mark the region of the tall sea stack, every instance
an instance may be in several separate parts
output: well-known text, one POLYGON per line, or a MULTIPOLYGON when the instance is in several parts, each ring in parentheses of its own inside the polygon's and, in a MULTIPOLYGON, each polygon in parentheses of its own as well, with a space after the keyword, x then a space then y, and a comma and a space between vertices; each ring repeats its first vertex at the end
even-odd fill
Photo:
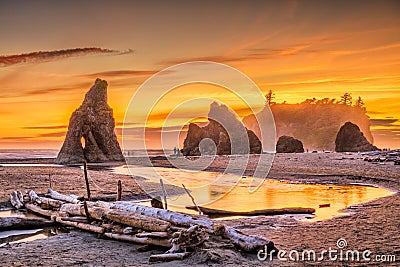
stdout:
POLYGON ((71 164, 80 163, 84 161, 93 162, 120 161, 124 159, 123 155, 114 131, 115 125, 115 121, 113 117, 113 110, 107 105, 107 82, 104 80, 96 79, 95 83, 86 94, 83 102, 79 108, 73 112, 69 122, 68 131, 63 145, 56 159, 56 164, 71 164))

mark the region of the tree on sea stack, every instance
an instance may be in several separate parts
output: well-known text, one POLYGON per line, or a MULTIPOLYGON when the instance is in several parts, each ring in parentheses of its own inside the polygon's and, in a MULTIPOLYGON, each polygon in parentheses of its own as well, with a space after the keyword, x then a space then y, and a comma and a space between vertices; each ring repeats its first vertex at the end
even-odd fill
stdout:
POLYGON ((88 162, 120 161, 124 159, 114 131, 115 125, 115 121, 113 117, 113 110, 107 105, 107 82, 104 80, 96 79, 95 83, 86 94, 83 102, 79 108, 73 112, 69 122, 68 131, 63 145, 56 159, 56 163, 61 164, 72 164, 81 163, 85 160, 88 162), (84 139, 84 145, 82 141, 84 139))

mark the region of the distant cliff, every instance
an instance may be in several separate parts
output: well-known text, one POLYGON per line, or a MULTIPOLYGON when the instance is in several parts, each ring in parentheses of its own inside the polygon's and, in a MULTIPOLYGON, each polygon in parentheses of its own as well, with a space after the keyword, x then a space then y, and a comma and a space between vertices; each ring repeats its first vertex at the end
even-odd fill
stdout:
MULTIPOLYGON (((359 126, 359 127, 368 141, 373 144, 373 138, 370 129, 370 120, 366 113, 365 109, 348 105, 335 103, 319 104, 302 103, 300 104, 272 104, 270 107, 275 119, 277 133, 277 137, 285 135, 293 137, 300 140, 303 144, 305 149, 314 150, 329 150, 334 151, 335 147, 335 138, 340 128, 345 122, 349 121, 359 126)), ((260 131, 256 122, 254 115, 250 115, 243 118, 243 122, 246 127, 251 130, 260 138, 260 131)), ((261 116, 265 109, 255 116, 261 116)))

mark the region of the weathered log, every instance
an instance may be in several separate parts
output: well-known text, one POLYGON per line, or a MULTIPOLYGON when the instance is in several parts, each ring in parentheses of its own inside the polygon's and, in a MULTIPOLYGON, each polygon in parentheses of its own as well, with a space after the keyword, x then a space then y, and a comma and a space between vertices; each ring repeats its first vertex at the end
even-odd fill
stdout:
POLYGON ((105 230, 103 227, 98 226, 85 223, 71 221, 65 220, 64 221, 62 217, 56 217, 56 222, 61 223, 61 224, 71 226, 84 230, 101 234, 103 234, 105 230))
POLYGON ((122 233, 128 235, 135 234, 138 232, 131 227, 127 227, 125 228, 124 228, 122 233))
POLYGON ((140 214, 147 216, 164 220, 176 225, 189 227, 192 225, 199 225, 207 228, 209 232, 213 232, 213 222, 209 219, 205 217, 195 217, 191 215, 177 212, 150 207, 135 204, 127 202, 106 203, 102 205, 108 205, 110 208, 115 209, 125 210, 140 214))
POLYGON ((124 210, 117 210, 104 210, 104 216, 108 219, 119 223, 138 228, 145 230, 156 231, 167 231, 170 225, 168 222, 155 218, 124 210))
POLYGON ((39 205, 41 204, 41 200, 37 194, 36 193, 36 192, 32 190, 28 190, 28 196, 29 196, 32 203, 35 203, 39 205))
POLYGON ((64 202, 50 198, 44 197, 40 197, 40 199, 41 203, 49 206, 55 208, 60 208, 64 203, 64 202))
POLYGON ((65 203, 60 207, 59 212, 66 213, 73 216, 86 216, 84 212, 84 211, 85 210, 81 211, 83 206, 81 204, 77 204, 65 203))
POLYGON ((51 218, 53 214, 54 216, 56 213, 55 211, 47 210, 43 209, 36 205, 30 203, 26 203, 25 206, 27 209, 33 212, 44 216, 47 217, 51 218))
POLYGON ((166 238, 168 237, 168 233, 166 232, 140 232, 142 233, 138 233, 137 232, 136 237, 143 237, 160 238, 166 238))
POLYGON ((175 232, 172 236, 171 242, 173 246, 172 247, 167 253, 175 253, 183 251, 186 251, 187 248, 192 248, 200 245, 210 238, 205 228, 198 225, 194 225, 187 229, 183 230, 179 232, 175 232))
POLYGON ((58 217, 63 221, 79 222, 80 223, 87 223, 87 221, 86 217, 80 216, 69 217, 65 217, 57 216, 58 217))
POLYGON ((48 190, 48 196, 49 196, 54 199, 63 201, 75 204, 79 204, 80 202, 77 196, 73 196, 71 195, 69 196, 61 194, 55 191, 50 188, 48 190))
POLYGON ((271 251, 275 248, 273 242, 266 238, 261 236, 253 235, 246 235, 232 228, 225 225, 220 225, 222 231, 222 236, 230 240, 234 245, 243 250, 247 252, 254 252, 267 248, 267 251, 271 251))
POLYGON ((15 191, 17 192, 17 196, 20 201, 20 202, 24 204, 26 202, 24 198, 24 195, 19 191, 15 191))
MULTIPOLYGON (((311 214, 315 213, 315 209, 313 208, 305 208, 297 207, 289 208, 271 209, 267 209, 248 211, 230 211, 203 207, 199 206, 201 207, 198 207, 205 215, 214 216, 249 216, 272 215, 295 214, 311 214)), ((192 210, 197 210, 197 207, 194 206, 188 206, 185 208, 192 210)))
POLYGON ((10 193, 10 201, 13 207, 16 207, 14 208, 19 209, 23 207, 24 205, 20 200, 16 191, 14 191, 10 193))
POLYGON ((104 236, 114 239, 124 241, 132 242, 142 244, 146 244, 164 247, 170 248, 172 245, 168 240, 164 239, 158 239, 146 237, 138 237, 131 235, 118 234, 108 233, 104 233, 104 236))
POLYGON ((28 218, 10 217, 0 217, 0 231, 8 230, 25 229, 34 229, 53 226, 55 224, 52 222, 39 219, 28 218))
POLYGON ((158 262, 160 261, 164 262, 177 260, 181 260, 185 258, 191 254, 190 252, 184 252, 180 253, 175 253, 157 254, 151 255, 149 258, 149 262, 158 262))

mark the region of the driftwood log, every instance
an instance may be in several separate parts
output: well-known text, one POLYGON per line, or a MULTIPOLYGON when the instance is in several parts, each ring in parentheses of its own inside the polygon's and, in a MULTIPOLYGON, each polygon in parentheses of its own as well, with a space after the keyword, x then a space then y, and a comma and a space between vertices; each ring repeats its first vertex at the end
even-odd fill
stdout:
POLYGON ((196 249, 201 249, 205 243, 211 240, 224 240, 240 250, 248 252, 255 252, 266 247, 270 251, 275 248, 273 242, 266 238, 261 236, 246 235, 235 229, 216 222, 203 215, 194 215, 157 208, 145 206, 130 202, 119 201, 115 202, 91 201, 81 202, 77 196, 67 196, 50 189, 45 197, 41 197, 31 189, 24 195, 14 192, 9 195, 14 207, 19 209, 23 207, 30 211, 48 218, 55 222, 68 226, 96 233, 101 237, 103 237, 146 245, 168 248, 165 254, 152 255, 149 261, 166 261, 182 259, 196 249))
POLYGON ((218 217, 216 216, 249 216, 272 215, 295 214, 311 214, 315 213, 315 209, 313 208, 307 208, 297 207, 289 208, 271 209, 267 209, 248 211, 232 211, 217 209, 201 207, 200 205, 199 207, 193 206, 188 206, 186 208, 191 210, 195 210, 197 211, 199 209, 206 215, 218 217))
POLYGON ((10 230, 25 229, 34 229, 46 227, 54 226, 54 222, 50 221, 46 221, 41 219, 26 218, 12 217, 0 217, 0 231, 10 230))

